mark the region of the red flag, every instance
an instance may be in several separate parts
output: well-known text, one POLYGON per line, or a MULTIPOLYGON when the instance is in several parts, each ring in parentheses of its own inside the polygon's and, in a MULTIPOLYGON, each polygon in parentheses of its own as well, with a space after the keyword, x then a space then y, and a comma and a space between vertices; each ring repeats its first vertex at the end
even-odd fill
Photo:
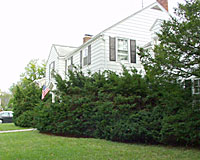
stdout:
POLYGON ((44 85, 42 89, 42 99, 41 97, 42 101, 46 95, 50 90, 49 88, 48 88, 44 85))

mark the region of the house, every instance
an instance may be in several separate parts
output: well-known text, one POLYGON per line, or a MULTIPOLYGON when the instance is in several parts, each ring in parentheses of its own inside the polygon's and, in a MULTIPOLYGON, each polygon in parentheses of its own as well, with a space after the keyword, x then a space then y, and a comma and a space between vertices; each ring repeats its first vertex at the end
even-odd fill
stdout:
POLYGON ((53 70, 60 74, 64 79, 69 70, 73 70, 73 66, 78 66, 86 75, 89 69, 92 73, 100 71, 109 70, 107 69, 120 73, 122 70, 122 63, 126 68, 135 67, 143 76, 145 73, 138 54, 137 53, 137 47, 142 47, 149 44, 156 43, 156 36, 155 32, 159 31, 160 25, 163 20, 169 19, 168 6, 168 0, 157 0, 150 5, 131 15, 94 36, 88 34, 87 33, 83 39, 83 43, 80 47, 75 47, 56 45, 52 45, 50 53, 47 61, 46 74, 46 82, 47 86, 54 84, 54 80, 51 74, 53 70))
POLYGON ((55 89, 55 85, 53 85, 55 82, 54 78, 52 78, 53 71, 54 71, 60 75, 61 75, 62 78, 65 78, 66 71, 65 68, 65 61, 66 63, 65 57, 70 54, 70 53, 76 49, 76 47, 68 46, 59 45, 53 44, 51 48, 49 56, 47 60, 46 72, 45 81, 47 82, 45 82, 48 87, 52 89, 52 88, 55 89))

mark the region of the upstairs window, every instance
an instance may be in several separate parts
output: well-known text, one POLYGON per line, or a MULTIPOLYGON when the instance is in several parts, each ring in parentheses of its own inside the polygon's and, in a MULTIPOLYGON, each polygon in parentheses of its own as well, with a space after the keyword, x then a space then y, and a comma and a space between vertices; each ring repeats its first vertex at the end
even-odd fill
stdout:
POLYGON ((83 63, 84 66, 88 64, 88 48, 85 48, 84 50, 83 63))
POLYGON ((128 56, 129 58, 128 53, 128 40, 124 39, 118 39, 117 44, 117 60, 120 61, 128 61, 129 60, 128 56))
MULTIPOLYGON (((83 66, 90 65, 91 63, 91 45, 88 46, 88 47, 83 50, 83 66)), ((80 61, 80 65, 82 65, 82 50, 80 56, 81 56, 80 59, 81 63, 80 61)))
POLYGON ((109 37, 109 57, 110 61, 116 61, 123 62, 136 63, 136 42, 137 41, 133 40, 122 38, 109 37))

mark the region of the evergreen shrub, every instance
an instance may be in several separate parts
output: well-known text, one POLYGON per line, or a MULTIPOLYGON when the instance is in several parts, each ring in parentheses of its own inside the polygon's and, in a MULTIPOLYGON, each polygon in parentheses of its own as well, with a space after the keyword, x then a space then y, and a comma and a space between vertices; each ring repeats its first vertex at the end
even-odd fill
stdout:
POLYGON ((123 74, 117 74, 111 71, 106 71, 102 73, 89 73, 86 77, 82 72, 77 70, 69 73, 68 80, 64 80, 58 75, 55 76, 57 82, 56 99, 56 103, 46 102, 42 103, 37 108, 35 123, 38 130, 43 132, 66 136, 85 137, 92 137, 123 142, 133 142, 157 144, 199 145, 200 143, 198 140, 200 137, 199 127, 200 120, 199 115, 199 110, 192 107, 191 98, 188 94, 189 92, 182 87, 180 83, 172 83, 153 81, 141 76, 133 69, 130 71, 123 67, 123 74))
POLYGON ((25 86, 19 85, 16 86, 16 89, 14 93, 13 102, 13 111, 14 113, 13 120, 15 124, 15 125, 23 127, 34 127, 34 122, 33 122, 35 115, 34 110, 37 105, 41 102, 41 94, 42 92, 40 88, 34 83, 30 83, 30 84, 25 86))

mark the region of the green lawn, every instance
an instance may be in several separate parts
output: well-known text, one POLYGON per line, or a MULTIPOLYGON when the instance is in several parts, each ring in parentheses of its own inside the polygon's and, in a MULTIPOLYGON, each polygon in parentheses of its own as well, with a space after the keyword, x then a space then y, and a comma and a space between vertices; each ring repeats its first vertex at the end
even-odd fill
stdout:
POLYGON ((13 130, 24 129, 28 129, 26 128, 18 127, 13 124, 15 123, 3 123, 1 124, 0 125, 0 131, 4 131, 13 130))
POLYGON ((200 150, 195 149, 191 149, 170 147, 130 144, 119 143, 96 139, 90 138, 70 138, 46 135, 38 133, 38 131, 33 131, 29 132, 5 133, 0 133, 0 160, 200 160, 200 150))

